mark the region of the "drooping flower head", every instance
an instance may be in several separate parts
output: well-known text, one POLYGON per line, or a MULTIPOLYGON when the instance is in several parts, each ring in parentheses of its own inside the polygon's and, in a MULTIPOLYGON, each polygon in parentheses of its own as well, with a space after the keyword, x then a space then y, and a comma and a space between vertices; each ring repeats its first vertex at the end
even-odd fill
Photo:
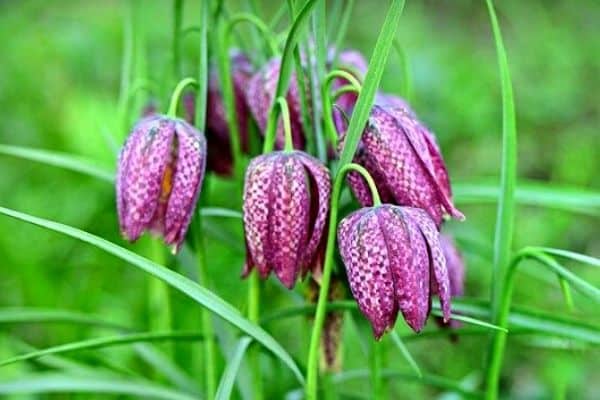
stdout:
MULTIPOLYGON (((425 209, 439 227, 446 214, 462 220, 464 216, 453 206, 449 177, 439 148, 432 134, 415 118, 402 108, 374 105, 366 127, 363 133, 354 161, 364 166, 375 179, 383 202, 425 209)), ((359 202, 363 205, 371 205, 371 198, 365 183, 354 173, 350 173, 349 182, 359 202)), ((343 138, 339 145, 343 146, 343 138)))
POLYGON ((430 297, 433 292, 439 293, 444 318, 446 322, 450 316, 450 283, 445 259, 440 244, 436 225, 425 211, 415 208, 384 204, 378 206, 363 208, 350 214, 341 221, 338 227, 338 243, 342 259, 345 265, 351 290, 362 312, 371 323, 374 334, 377 339, 393 327, 399 310, 403 314, 405 321, 414 331, 419 332, 423 327, 430 312, 431 304, 430 297))
MULTIPOLYGON (((266 129, 270 108, 274 98, 279 74, 281 61, 278 57, 271 60, 260 69, 250 80, 247 84, 245 95, 251 113, 264 135, 266 129)), ((305 133, 303 132, 301 108, 299 89, 295 75, 294 73, 291 78, 287 94, 285 97, 289 108, 291 129, 294 149, 303 149, 305 142, 305 133)), ((280 121, 277 129, 275 147, 277 149, 282 149, 284 144, 284 136, 283 123, 280 121)))
POLYGON ((206 155, 206 142, 203 135, 185 121, 159 115, 145 117, 137 123, 126 142, 120 154, 116 182, 117 206, 121 232, 125 238, 132 242, 138 239, 144 231, 149 230, 163 236, 166 244, 172 245, 175 252, 183 241, 193 214, 200 191, 205 169, 206 155))
POLYGON ((326 222, 329 204, 331 184, 328 170, 320 161, 305 153, 298 151, 287 152, 277 151, 272 153, 259 156, 252 160, 246 172, 243 200, 243 215, 247 254, 244 276, 255 266, 262 278, 266 278, 272 270, 282 283, 289 288, 293 287, 300 273, 304 273, 311 269, 318 258, 326 222))

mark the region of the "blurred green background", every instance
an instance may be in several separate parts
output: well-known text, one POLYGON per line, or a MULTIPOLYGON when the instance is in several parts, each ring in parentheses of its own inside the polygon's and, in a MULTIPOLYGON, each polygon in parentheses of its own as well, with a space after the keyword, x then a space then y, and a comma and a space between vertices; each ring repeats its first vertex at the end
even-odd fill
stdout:
MULTIPOLYGON (((0 1, 0 143, 55 150, 88 157, 107 169, 116 167, 113 142, 120 146, 124 135, 118 132, 117 108, 123 43, 124 1, 0 1)), ((600 37, 598 30, 600 7, 598 1, 536 1, 502 0, 497 5, 513 79, 519 136, 519 177, 555 185, 600 191, 600 37)), ((397 36, 408 56, 412 79, 411 102, 422 120, 437 133, 453 182, 497 181, 500 159, 501 112, 498 70, 487 12, 483 1, 407 1, 397 36)), ((91 246, 0 216, 0 307, 22 306, 79 310, 143 329, 149 324, 146 299, 149 277, 91 246)), ((116 219, 113 188, 105 183, 72 172, 0 155, 0 205, 72 225, 123 245, 116 219)), ((579 349, 564 342, 546 343, 527 336, 509 339, 502 381, 504 395, 511 398, 599 398, 598 348, 579 349)), ((530 245, 552 246, 600 257, 600 233, 598 217, 528 206, 518 208, 514 248, 530 245)), ((243 243, 239 223, 207 220, 209 273, 215 292, 244 311, 246 283, 239 278, 243 259, 243 243)), ((487 337, 466 337, 454 344, 443 338, 410 341, 409 348, 423 370, 453 379, 478 381, 487 348, 487 337)), ((463 245, 468 267, 466 295, 483 298, 489 297, 491 262, 474 248, 492 246, 496 208, 492 205, 459 205, 468 221, 447 226, 463 245)), ((515 304, 579 316, 584 320, 598 323, 600 312, 590 302, 575 293, 575 311, 566 309, 556 278, 530 262, 517 277, 515 304)), ((149 78, 168 86, 173 11, 169 1, 142 2, 149 78)), ((106 334, 105 330, 65 324, 0 325, 0 359, 23 351, 19 341, 42 347, 106 334)), ((357 0, 345 44, 370 54, 381 24, 387 2, 357 0)), ((104 368, 116 365, 157 377, 128 347, 75 354, 71 358, 104 368)), ((303 364, 309 332, 307 319, 295 318, 271 324, 267 328, 303 364)), ((292 376, 267 354, 263 360, 268 398, 281 398, 295 386, 292 376)), ((264 285, 264 313, 302 301, 303 287, 288 295, 271 279, 264 285)), ((395 398, 451 398, 426 385, 396 380, 390 385, 395 398)), ((177 327, 193 329, 198 323, 198 307, 188 299, 173 292, 177 327)), ((239 199, 231 198, 230 183, 211 178, 207 198, 211 205, 239 209, 239 199)), ((344 369, 364 368, 367 362, 349 333, 344 344, 344 369)), ((401 86, 398 57, 391 52, 381 88, 397 93, 401 86)), ((201 361, 188 356, 197 344, 177 344, 178 363, 192 375, 200 375, 201 361)), ((43 361, 0 367, 0 379, 48 368, 43 361)), ((195 75, 197 58, 195 36, 191 34, 184 42, 184 67, 186 75, 195 75)), ((391 344, 385 362, 391 368, 409 371, 407 364, 391 344)), ((184 15, 184 27, 197 23, 197 1, 188 0, 184 15)), ((599 286, 600 275, 589 267, 572 266, 579 275, 599 286)), ((274 14, 274 3, 262 1, 261 16, 268 20, 274 14)), ((177 267, 185 274, 195 268, 185 253, 177 267)), ((360 391, 365 382, 344 384, 346 391, 360 391)), ((244 8, 239 2, 224 2, 231 13, 244 8)), ((52 395, 47 398, 88 398, 92 395, 52 395)), ((132 247, 141 253, 147 252, 146 240, 132 247)), ((166 108, 164 94, 156 93, 155 98, 166 108)), ((427 329, 436 329, 432 320, 427 329)))

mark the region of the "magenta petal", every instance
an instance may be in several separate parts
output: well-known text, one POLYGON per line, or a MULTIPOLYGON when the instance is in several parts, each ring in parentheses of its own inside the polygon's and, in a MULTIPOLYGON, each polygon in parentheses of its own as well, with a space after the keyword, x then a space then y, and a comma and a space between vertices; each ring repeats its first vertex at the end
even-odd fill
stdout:
POLYGON ((308 183, 304 167, 295 157, 286 154, 278 156, 274 166, 272 189, 271 220, 270 242, 272 247, 272 257, 271 261, 273 270, 282 283, 289 288, 293 288, 299 273, 303 254, 308 238, 309 212, 310 204, 308 183))
POLYGON ((427 247, 424 239, 418 227, 408 218, 404 218, 400 207, 384 205, 380 207, 379 217, 380 225, 385 236, 390 260, 392 274, 394 279, 396 300, 407 324, 416 332, 422 331, 428 316, 430 296, 429 285, 430 280, 429 273, 430 266, 427 247))
POLYGON ((450 317, 450 284, 448 271, 445 258, 440 245, 439 233, 435 224, 428 214, 424 210, 408 207, 403 208, 406 215, 416 223, 424 236, 428 246, 430 255, 433 275, 433 280, 436 286, 439 297, 444 318, 444 322, 448 321, 450 317))
POLYGON ((328 169, 317 159, 305 153, 296 152, 301 155, 300 159, 305 168, 307 169, 317 189, 311 192, 316 194, 317 199, 311 199, 311 208, 317 208, 311 211, 315 213, 311 228, 311 234, 304 252, 302 265, 306 268, 313 264, 313 260, 318 247, 323 238, 329 210, 331 193, 331 181, 328 169))
POLYGON ((453 240, 448 235, 440 234, 440 242, 448 270, 450 285, 450 290, 451 296, 462 296, 464 293, 464 281, 465 271, 464 260, 456 247, 453 240))
POLYGON ((128 240, 135 241, 153 222, 153 218, 159 205, 163 179, 167 166, 171 161, 174 131, 174 121, 159 117, 149 117, 141 121, 134 130, 135 133, 138 129, 143 133, 135 134, 131 141, 126 143, 121 160, 124 164, 119 166, 117 182, 118 202, 118 207, 121 211, 121 229, 128 240))
POLYGON ((267 262, 270 258, 271 244, 269 241, 269 233, 270 227, 269 212, 272 202, 272 181, 274 166, 274 162, 273 158, 267 155, 257 157, 251 161, 246 172, 243 199, 243 217, 245 236, 248 250, 251 256, 248 258, 253 260, 262 278, 267 277, 271 269, 267 262))
POLYGON ((341 221, 338 231, 338 240, 341 255, 347 270, 350 287, 361 311, 371 323, 375 337, 379 338, 394 325, 398 309, 394 297, 394 284, 392 275, 390 271, 390 261, 385 241, 381 233, 380 225, 374 208, 368 208, 357 211, 341 221))
POLYGON ((176 126, 177 156, 174 164, 175 169, 172 181, 172 189, 169 198, 165 215, 165 243, 175 245, 175 250, 183 241, 195 209, 200 192, 206 165, 206 141, 203 135, 186 122, 179 120, 176 126))

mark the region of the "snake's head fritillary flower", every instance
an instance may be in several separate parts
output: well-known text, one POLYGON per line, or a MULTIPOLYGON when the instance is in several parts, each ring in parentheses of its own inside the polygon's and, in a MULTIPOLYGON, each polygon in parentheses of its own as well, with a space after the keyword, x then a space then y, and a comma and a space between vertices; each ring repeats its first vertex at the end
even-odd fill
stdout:
POLYGON ((436 225, 425 211, 415 208, 384 204, 378 206, 363 208, 350 214, 341 221, 338 227, 338 243, 342 259, 345 265, 351 290, 362 312, 370 322, 376 339, 393 327, 399 310, 403 315, 405 320, 414 331, 419 332, 424 326, 430 311, 432 287, 436 289, 439 295, 445 322, 450 318, 450 284, 446 263, 441 247, 436 225))
POLYGON ((183 241, 193 214, 200 191, 205 169, 206 155, 206 143, 203 135, 185 121, 159 115, 144 118, 137 123, 127 140, 120 154, 116 181, 117 205, 121 232, 125 238, 132 242, 138 239, 144 231, 149 230, 164 237, 165 244, 172 245, 175 252, 183 241))
POLYGON ((278 151, 259 156, 252 160, 246 172, 243 201, 243 215, 247 254, 244 276, 248 274, 255 266, 263 280, 272 271, 286 287, 292 288, 300 274, 312 269, 318 259, 327 218, 331 187, 329 172, 322 163, 308 154, 298 151, 287 152, 278 151))
MULTIPOLYGON (((276 58, 271 60, 267 63, 251 78, 246 87, 245 94, 250 111, 256 121, 260 131, 264 133, 266 129, 270 108, 273 101, 279 76, 281 60, 276 58)), ((295 149, 303 149, 305 142, 305 133, 303 132, 301 106, 299 89, 295 73, 291 77, 286 99, 289 109, 293 145, 295 149)), ((283 124, 280 120, 277 129, 275 147, 278 149, 282 149, 284 145, 284 135, 283 124)))
MULTIPOLYGON (((461 219, 465 217, 453 206, 449 177, 441 153, 433 135, 415 118, 402 108, 398 108, 375 105, 373 108, 360 142, 355 161, 365 167, 375 178, 383 201, 399 205, 421 208, 427 211, 438 227, 446 215, 461 219)), ((348 179, 360 204, 367 206, 372 204, 365 184, 352 173, 348 179)))

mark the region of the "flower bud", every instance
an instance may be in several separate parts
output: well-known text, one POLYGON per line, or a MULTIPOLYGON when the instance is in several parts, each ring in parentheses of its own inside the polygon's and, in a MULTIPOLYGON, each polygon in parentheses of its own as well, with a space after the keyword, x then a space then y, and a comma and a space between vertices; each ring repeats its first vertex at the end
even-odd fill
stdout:
POLYGON ((206 155, 206 143, 203 135, 185 121, 159 115, 144 118, 137 123, 125 144, 120 154, 116 181, 117 205, 121 232, 127 240, 132 242, 138 239, 144 231, 149 230, 164 237, 165 244, 172 245, 175 252, 183 241, 193 214, 200 191, 205 169, 206 155))
POLYGON ((247 254, 246 263, 243 274, 247 275, 252 268, 256 267, 263 280, 273 270, 282 283, 289 288, 293 287, 300 272, 304 273, 313 268, 316 261, 320 259, 319 254, 322 248, 323 234, 326 223, 330 197, 331 184, 328 170, 321 162, 305 153, 298 151, 287 152, 277 151, 254 158, 247 169, 243 197, 243 215, 247 254))

